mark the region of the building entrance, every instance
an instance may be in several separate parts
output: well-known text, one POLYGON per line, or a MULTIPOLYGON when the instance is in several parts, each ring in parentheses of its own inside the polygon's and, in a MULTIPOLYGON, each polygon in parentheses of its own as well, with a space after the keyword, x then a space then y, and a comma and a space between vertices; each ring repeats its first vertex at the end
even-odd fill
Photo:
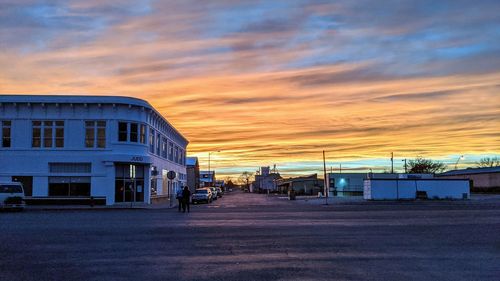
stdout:
POLYGON ((144 202, 144 175, 145 167, 144 165, 128 164, 115 164, 115 202, 144 202))

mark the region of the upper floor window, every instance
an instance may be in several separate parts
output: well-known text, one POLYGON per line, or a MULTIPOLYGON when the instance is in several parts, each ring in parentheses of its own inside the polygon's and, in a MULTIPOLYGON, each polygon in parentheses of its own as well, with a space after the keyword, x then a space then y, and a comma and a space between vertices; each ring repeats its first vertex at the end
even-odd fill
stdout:
POLYGON ((122 142, 126 142, 128 139, 128 123, 126 122, 119 122, 118 127, 118 141, 122 142))
POLYGON ((161 136, 158 132, 157 137, 156 142, 157 140, 156 147, 156 155, 160 156, 161 140, 161 136))
POLYGON ((163 137, 162 140, 161 151, 161 155, 163 158, 167 158, 167 139, 163 137))
POLYGON ((174 153, 173 150, 173 143, 169 141, 168 143, 169 147, 168 158, 170 161, 174 161, 173 158, 174 157, 173 154, 174 153))
POLYGON ((177 146, 176 145, 175 150, 174 162, 179 163, 179 150, 177 146))
POLYGON ((32 147, 36 147, 53 148, 53 147, 60 148, 64 147, 64 121, 32 121, 32 147))
POLYGON ((144 124, 137 123, 131 122, 119 122, 118 125, 118 141, 123 142, 135 142, 135 143, 139 142, 145 144, 146 142, 146 128, 144 124))
POLYGON ((140 124, 140 143, 141 143, 145 144, 146 142, 146 126, 144 124, 140 124))
POLYGON ((156 152, 155 151, 155 133, 154 129, 151 128, 150 131, 149 139, 149 143, 150 149, 148 150, 152 153, 156 152))
POLYGON ((179 148, 180 154, 179 152, 180 156, 179 164, 184 165, 185 163, 185 155, 184 150, 180 149, 179 148))
POLYGON ((138 142, 138 131, 139 127, 137 123, 130 123, 130 142, 138 142))
POLYGON ((93 147, 101 148, 105 148, 106 144, 106 121, 85 121, 85 147, 90 148, 95 148, 93 147))
POLYGON ((0 132, 1 136, 1 147, 11 147, 11 121, 1 121, 1 125, 2 127, 0 132))

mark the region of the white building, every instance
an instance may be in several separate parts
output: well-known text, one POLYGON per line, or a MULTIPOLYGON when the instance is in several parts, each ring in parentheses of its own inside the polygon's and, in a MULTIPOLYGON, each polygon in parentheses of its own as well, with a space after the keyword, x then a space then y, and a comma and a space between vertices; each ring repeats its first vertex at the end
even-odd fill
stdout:
POLYGON ((134 98, 107 96, 51 96, 5 95, 0 97, 0 181, 9 181, 14 180, 23 182, 27 196, 34 198, 76 198, 93 197, 105 199, 107 205, 123 202, 141 202, 150 203, 155 197, 166 197, 176 193, 176 189, 186 184, 186 173, 185 158, 188 141, 157 111, 146 101, 134 98), (170 182, 166 176, 169 171, 176 172, 176 178, 170 182))
POLYGON ((372 179, 364 180, 364 191, 363 195, 365 200, 414 200, 418 198, 429 199, 470 199, 470 180, 452 179, 372 179))
POLYGON ((433 178, 433 174, 402 174, 380 173, 328 173, 329 185, 329 196, 347 197, 348 196, 362 196, 364 191, 364 181, 367 179, 429 179, 433 178))

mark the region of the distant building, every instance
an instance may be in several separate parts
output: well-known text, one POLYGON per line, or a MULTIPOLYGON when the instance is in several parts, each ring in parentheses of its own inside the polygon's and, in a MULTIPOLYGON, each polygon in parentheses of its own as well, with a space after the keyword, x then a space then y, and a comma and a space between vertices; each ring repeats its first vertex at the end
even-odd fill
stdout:
POLYGON ((441 178, 421 179, 394 178, 384 179, 376 179, 372 178, 364 181, 364 187, 363 198, 367 200, 398 200, 435 199, 435 200, 452 199, 456 200, 459 199, 465 200, 470 199, 470 181, 466 179, 445 179, 441 178))
POLYGON ((260 170, 255 176, 255 180, 252 184, 251 187, 251 192, 274 192, 278 191, 278 187, 277 182, 281 177, 279 173, 278 173, 275 168, 272 172, 269 167, 261 167, 260 170))
POLYGON ((436 175, 436 177, 448 179, 467 179, 472 180, 471 191, 476 192, 500 192, 500 167, 489 167, 485 168, 470 168, 459 170, 454 170, 439 174, 436 175))
POLYGON ((225 184, 224 180, 215 180, 215 184, 213 184, 217 187, 222 188, 220 189, 224 190, 225 184))
POLYGON ((324 179, 318 179, 317 174, 312 174, 314 175, 296 177, 292 178, 282 179, 278 180, 278 191, 281 193, 286 193, 289 191, 294 190, 297 195, 316 195, 320 192, 323 192, 324 186, 324 179))
POLYGON ((362 196, 364 188, 364 180, 369 179, 428 179, 433 178, 433 174, 408 174, 374 173, 328 173, 327 177, 329 180, 329 196, 337 196, 341 197, 348 196, 362 196))
POLYGON ((199 180, 200 184, 200 187, 205 187, 214 186, 215 178, 215 171, 200 171, 200 176, 199 180))
POLYGON ((200 187, 200 174, 198 158, 196 157, 188 157, 187 156, 186 161, 187 184, 187 185, 191 191, 192 192, 193 192, 200 187))

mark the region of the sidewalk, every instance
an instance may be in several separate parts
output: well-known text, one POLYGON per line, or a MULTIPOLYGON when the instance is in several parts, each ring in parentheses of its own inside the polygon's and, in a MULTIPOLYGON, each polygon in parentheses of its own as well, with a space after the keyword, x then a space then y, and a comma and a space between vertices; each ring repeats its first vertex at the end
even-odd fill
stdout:
POLYGON ((102 211, 107 210, 144 210, 151 209, 149 210, 164 209, 172 209, 177 207, 177 201, 171 205, 169 200, 165 202, 152 204, 140 203, 120 203, 112 205, 98 205, 94 206, 86 205, 27 205, 24 211, 55 211, 78 210, 98 210, 102 211))
MULTIPOLYGON (((365 201, 362 196, 339 197, 328 197, 328 199, 325 199, 325 197, 320 198, 316 196, 296 196, 296 200, 294 200, 295 201, 300 204, 319 205, 324 205, 327 201, 329 205, 330 204, 343 203, 365 202, 365 201)), ((289 201, 288 196, 281 194, 277 196, 275 195, 278 199, 287 200, 289 201)), ((293 200, 291 200, 292 203, 293 201, 293 200)))

